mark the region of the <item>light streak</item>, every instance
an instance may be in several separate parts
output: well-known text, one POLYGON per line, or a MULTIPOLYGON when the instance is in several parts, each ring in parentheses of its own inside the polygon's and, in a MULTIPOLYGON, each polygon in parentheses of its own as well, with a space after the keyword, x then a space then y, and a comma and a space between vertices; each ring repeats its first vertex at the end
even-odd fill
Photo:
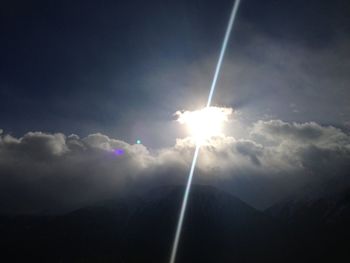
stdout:
MULTIPOLYGON (((175 235, 170 259, 170 263, 175 263, 176 256, 182 228, 184 218, 191 186, 194 172, 198 157, 200 148, 200 144, 201 143, 197 142, 189 174, 182 203, 175 235)), ((217 65, 215 71, 209 94, 207 103, 206 108, 210 107, 212 99, 216 86, 223 60, 229 39, 234 23, 240 3, 240 0, 235 0, 226 31, 223 43, 221 49, 217 65)))
POLYGON ((209 107, 211 104, 212 99, 215 89, 216 85, 219 75, 223 60, 229 39, 234 23, 237 13, 240 4, 240 0, 235 0, 235 1, 230 18, 228 24, 223 43, 221 49, 218 62, 216 67, 215 72, 209 94, 207 104, 206 106, 209 107))
POLYGON ((187 204, 188 199, 191 185, 194 172, 194 168, 195 168, 199 152, 200 146, 199 142, 198 144, 197 142, 196 146, 193 159, 191 166, 187 183, 181 208, 177 227, 171 255, 170 262, 171 263, 175 263, 175 260, 178 246, 183 222, 187 204))

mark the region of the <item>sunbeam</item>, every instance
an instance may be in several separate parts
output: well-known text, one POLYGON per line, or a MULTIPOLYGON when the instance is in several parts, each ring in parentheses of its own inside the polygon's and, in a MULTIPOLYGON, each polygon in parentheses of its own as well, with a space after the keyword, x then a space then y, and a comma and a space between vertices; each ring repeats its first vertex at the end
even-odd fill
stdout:
MULTIPOLYGON (((200 142, 197 141, 195 150, 190 170, 183 199, 177 226, 170 259, 170 263, 175 263, 177 251, 181 233, 184 218, 186 210, 187 204, 193 177, 194 171, 197 161, 200 148, 200 142)), ((215 71, 209 94, 207 103, 206 107, 209 108, 211 104, 216 85, 219 75, 225 53, 229 39, 234 23, 240 3, 240 0, 235 0, 235 1, 230 17, 226 31, 223 43, 221 49, 217 65, 215 71)))

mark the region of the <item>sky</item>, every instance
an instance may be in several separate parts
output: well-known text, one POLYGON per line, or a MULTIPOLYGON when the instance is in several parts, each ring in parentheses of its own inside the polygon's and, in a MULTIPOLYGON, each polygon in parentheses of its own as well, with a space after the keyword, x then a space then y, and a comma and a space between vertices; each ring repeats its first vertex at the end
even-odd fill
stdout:
MULTIPOLYGON (((136 192, 160 184, 185 182, 193 147, 183 126, 178 123, 174 114, 178 111, 192 111, 205 106, 210 86, 233 1, 128 1, 14 1, 4 1, 0 12, 2 40, 0 44, 0 185, 3 212, 33 212, 71 208, 130 189, 136 192), (124 149, 122 156, 113 155, 113 149, 124 149)), ((203 147, 198 166, 197 182, 214 184, 235 194, 255 207, 264 208, 309 185, 321 184, 346 177, 350 155, 350 88, 350 2, 345 0, 326 1, 242 0, 226 54, 213 101, 214 106, 232 108, 232 116, 225 129, 225 136, 212 139, 211 144, 203 147)))

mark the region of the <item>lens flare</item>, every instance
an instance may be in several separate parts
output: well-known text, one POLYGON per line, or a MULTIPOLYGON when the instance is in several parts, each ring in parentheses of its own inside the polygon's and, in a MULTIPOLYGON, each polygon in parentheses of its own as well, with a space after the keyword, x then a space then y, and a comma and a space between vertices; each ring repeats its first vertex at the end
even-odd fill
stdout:
MULTIPOLYGON (((183 199, 180 212, 177 226, 170 259, 170 263, 175 263, 176 256, 180 237, 183 221, 185 214, 188 198, 193 177, 194 170, 196 165, 200 148, 200 143, 197 143, 192 162, 183 199)), ((212 99, 215 89, 218 77, 219 77, 220 70, 228 42, 240 3, 240 0, 235 0, 235 2, 231 14, 220 53, 219 58, 214 75, 214 76, 210 90, 206 107, 209 108, 211 104, 212 99)))
POLYGON ((114 152, 113 153, 116 155, 123 155, 124 153, 124 149, 116 149, 112 151, 114 152))

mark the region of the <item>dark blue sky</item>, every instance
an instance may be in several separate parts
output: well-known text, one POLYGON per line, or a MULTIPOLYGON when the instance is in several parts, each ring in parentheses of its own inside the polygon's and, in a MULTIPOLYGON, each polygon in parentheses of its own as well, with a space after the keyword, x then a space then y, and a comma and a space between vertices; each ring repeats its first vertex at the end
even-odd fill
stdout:
MULTIPOLYGON (((231 1, 120 1, 4 1, 1 11, 0 76, 0 128, 17 136, 32 130, 85 134, 100 132, 127 140, 133 140, 140 134, 155 145, 156 136, 154 131, 171 119, 175 110, 195 107, 202 104, 206 96, 232 4, 231 1)), ((350 1, 319 1, 243 0, 225 61, 231 64, 225 66, 219 84, 215 103, 242 109, 246 114, 248 122, 264 118, 261 114, 287 120, 305 121, 310 120, 344 126, 350 119, 350 109, 345 106, 350 95, 348 90, 339 86, 350 84, 349 78, 345 78, 350 50, 346 44, 350 38, 350 1), (296 81, 304 78, 300 72, 313 77, 300 83, 296 81), (320 83, 313 85, 325 74, 331 76, 320 83), (231 98, 227 95, 232 91, 235 95, 231 98), (239 87, 231 88, 234 81, 239 87), (318 106, 307 108, 315 102, 318 106), (251 98, 259 97, 259 103, 251 98), (302 113, 293 116, 292 111, 302 113), (288 59, 300 58, 295 62, 288 59), (334 82, 341 78, 341 83, 334 82), (290 87, 285 84, 295 83, 290 87)))

